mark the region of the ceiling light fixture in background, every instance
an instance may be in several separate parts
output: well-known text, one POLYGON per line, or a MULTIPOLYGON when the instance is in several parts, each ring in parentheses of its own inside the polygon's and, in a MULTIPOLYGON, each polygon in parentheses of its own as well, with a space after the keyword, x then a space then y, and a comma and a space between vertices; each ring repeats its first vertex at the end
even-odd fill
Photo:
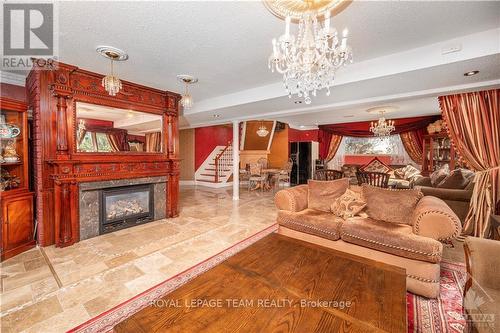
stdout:
POLYGON ((103 78, 101 83, 104 88, 110 96, 115 96, 122 88, 122 84, 119 78, 114 74, 114 70, 113 65, 114 61, 126 61, 128 58, 128 54, 121 50, 117 48, 109 46, 98 46, 96 49, 97 52, 104 57, 110 59, 111 63, 110 73, 103 78))
POLYGON ((386 120, 384 116, 385 111, 383 109, 379 112, 381 115, 377 122, 371 122, 370 126, 370 130, 374 135, 379 137, 388 136, 395 130, 394 121, 395 120, 386 120))
POLYGON ((193 84, 198 82, 198 79, 190 75, 183 74, 177 75, 178 82, 181 82, 185 84, 185 90, 184 94, 183 94, 180 102, 184 109, 190 109, 193 105, 193 99, 190 93, 189 92, 188 85, 193 84))
POLYGON ((306 104, 312 103, 310 95, 315 96, 318 90, 326 89, 326 95, 330 96, 330 87, 333 83, 335 73, 338 68, 352 61, 352 50, 347 44, 348 29, 344 29, 341 37, 339 37, 336 30, 330 26, 331 16, 345 8, 351 1, 338 0, 322 1, 282 0, 264 1, 265 6, 276 16, 285 20, 285 33, 278 39, 272 39, 273 51, 268 61, 268 65, 272 72, 276 71, 283 75, 283 81, 289 97, 296 93, 299 97, 303 97, 306 104), (298 23, 298 32, 296 36, 290 33, 290 22, 298 23), (324 21, 323 25, 319 22, 320 18, 324 21))
POLYGON ((470 71, 463 74, 465 76, 470 77, 468 76, 473 76, 479 73, 479 71, 477 70, 473 70, 475 71, 470 71))
POLYGON ((261 120, 261 125, 257 131, 256 130, 256 134, 260 137, 266 137, 269 133, 266 126, 264 125, 262 121, 261 120))

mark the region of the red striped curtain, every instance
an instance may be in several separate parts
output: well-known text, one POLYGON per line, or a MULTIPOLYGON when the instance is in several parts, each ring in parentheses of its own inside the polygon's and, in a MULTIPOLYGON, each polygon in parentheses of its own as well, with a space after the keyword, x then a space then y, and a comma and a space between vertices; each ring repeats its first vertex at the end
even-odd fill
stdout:
POLYGON ((464 226, 464 233, 484 238, 491 237, 490 215, 494 213, 500 199, 500 111, 499 107, 500 97, 500 89, 460 94, 439 97, 441 111, 451 139, 458 154, 470 168, 476 171, 475 185, 468 214, 464 226))

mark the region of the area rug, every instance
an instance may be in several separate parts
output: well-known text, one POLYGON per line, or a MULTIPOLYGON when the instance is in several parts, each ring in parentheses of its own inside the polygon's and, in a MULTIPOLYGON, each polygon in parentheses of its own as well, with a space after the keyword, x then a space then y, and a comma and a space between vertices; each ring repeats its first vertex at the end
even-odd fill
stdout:
POLYGON ((441 265, 440 288, 440 297, 437 299, 430 299, 409 293, 407 293, 408 325, 408 333, 461 333, 465 331, 466 322, 462 312, 463 289, 466 281, 466 274, 465 265, 456 263, 442 262, 441 265))
POLYGON ((186 270, 147 290, 103 313, 70 330, 67 332, 90 333, 112 332, 113 327, 122 321, 149 305, 155 300, 159 299, 188 282, 199 275, 210 269, 247 247, 278 229, 278 225, 275 224, 239 242, 225 250, 186 270))

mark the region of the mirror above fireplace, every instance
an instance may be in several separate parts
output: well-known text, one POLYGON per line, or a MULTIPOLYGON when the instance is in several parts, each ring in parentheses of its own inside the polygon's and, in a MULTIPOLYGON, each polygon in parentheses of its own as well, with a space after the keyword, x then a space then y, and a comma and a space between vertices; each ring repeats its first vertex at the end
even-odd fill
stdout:
POLYGON ((158 114, 142 112, 80 102, 76 102, 76 113, 75 136, 77 145, 77 152, 84 153, 161 153, 163 149, 163 131, 162 116, 158 114))

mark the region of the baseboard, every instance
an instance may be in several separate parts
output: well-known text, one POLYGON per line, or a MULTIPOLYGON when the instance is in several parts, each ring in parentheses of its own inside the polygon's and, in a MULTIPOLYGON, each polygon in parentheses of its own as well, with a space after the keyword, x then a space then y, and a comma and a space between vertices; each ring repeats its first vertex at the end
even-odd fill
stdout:
POLYGON ((232 186, 232 182, 222 183, 214 183, 198 181, 195 181, 195 185, 198 186, 208 187, 213 188, 221 188, 230 187, 232 186))
POLYGON ((180 180, 179 183, 179 185, 196 185, 196 181, 192 180, 180 180))

